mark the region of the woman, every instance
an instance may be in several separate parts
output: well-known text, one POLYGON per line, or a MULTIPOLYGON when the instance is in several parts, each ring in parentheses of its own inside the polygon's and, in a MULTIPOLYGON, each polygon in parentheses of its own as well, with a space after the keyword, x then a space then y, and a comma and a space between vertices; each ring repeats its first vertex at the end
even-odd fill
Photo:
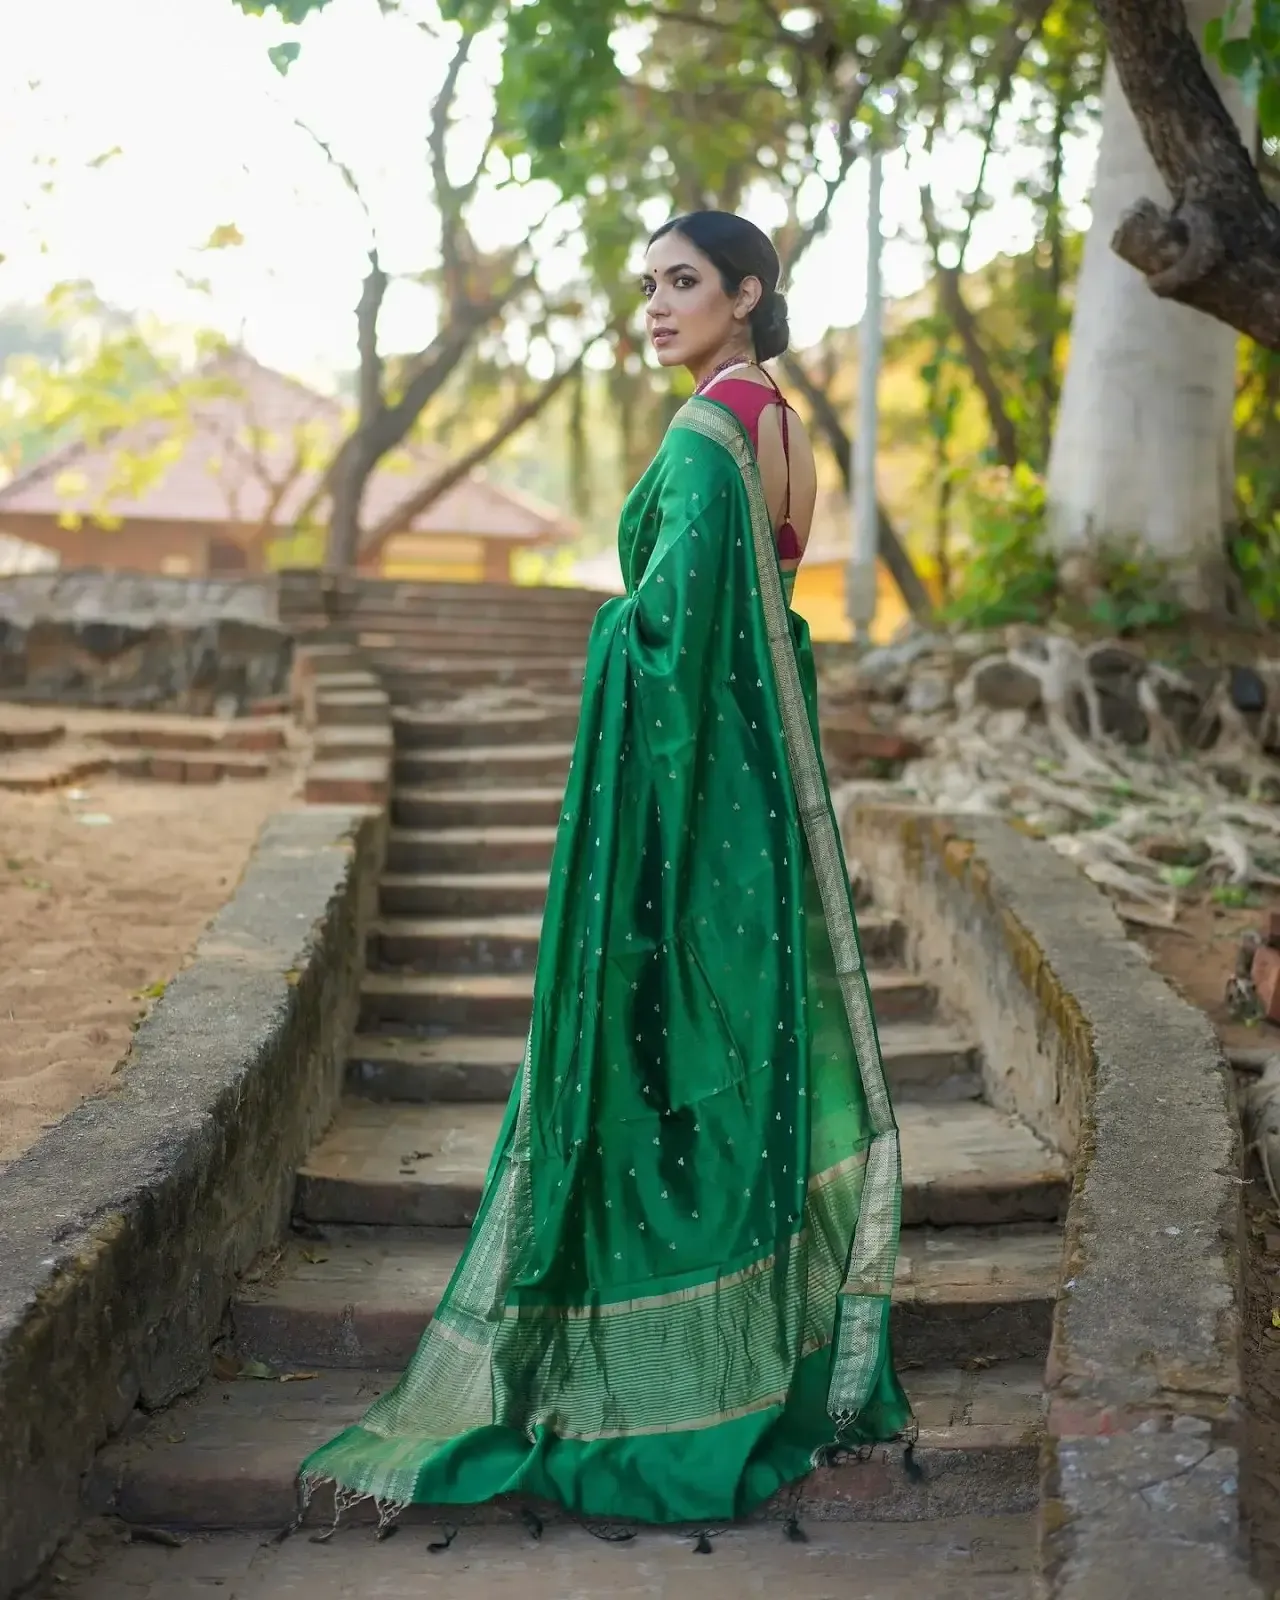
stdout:
POLYGON ((528 1043, 468 1247, 407 1374, 360 1422, 304 1462, 303 1481, 375 1498, 386 1515, 406 1503, 473 1504, 512 1492, 557 1501, 579 1516, 666 1523, 740 1517, 838 1448, 911 1435, 912 1415, 889 1358, 888 1319, 900 1214, 900 1159, 841 852, 818 748, 814 671, 806 626, 786 605, 814 503, 813 459, 801 425, 757 363, 783 353, 789 337, 777 255, 764 233, 732 214, 702 211, 670 222, 650 240, 643 279, 649 332, 661 365, 687 367, 697 386, 623 510, 619 547, 628 593, 601 608, 589 644, 581 718, 551 872, 528 1043))

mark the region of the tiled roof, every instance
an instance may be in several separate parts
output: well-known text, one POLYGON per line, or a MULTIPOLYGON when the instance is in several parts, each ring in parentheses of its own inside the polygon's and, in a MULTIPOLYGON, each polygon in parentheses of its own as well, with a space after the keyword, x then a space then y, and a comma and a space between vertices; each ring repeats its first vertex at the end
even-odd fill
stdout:
MULTIPOLYGON (((319 466, 298 466, 300 437, 313 441, 308 452, 323 465, 328 441, 342 437, 342 405, 234 350, 216 365, 235 384, 235 392, 200 400, 193 409, 192 428, 180 455, 155 483, 136 496, 113 496, 107 509, 121 518, 215 523, 287 529, 317 485, 319 466), (245 441, 253 433, 262 441, 255 455, 245 441)), ((73 445, 54 453, 0 489, 0 511, 54 515, 73 509, 88 515, 100 507, 117 452, 153 449, 166 435, 162 423, 125 430, 99 446, 73 445), (67 474, 81 481, 75 493, 61 494, 67 474)), ((571 531, 570 519, 529 496, 501 487, 476 471, 409 523, 407 531, 530 541, 561 537, 571 531)), ((375 524, 410 492, 448 466, 447 453, 419 444, 389 456, 369 480, 361 513, 365 527, 375 524)))

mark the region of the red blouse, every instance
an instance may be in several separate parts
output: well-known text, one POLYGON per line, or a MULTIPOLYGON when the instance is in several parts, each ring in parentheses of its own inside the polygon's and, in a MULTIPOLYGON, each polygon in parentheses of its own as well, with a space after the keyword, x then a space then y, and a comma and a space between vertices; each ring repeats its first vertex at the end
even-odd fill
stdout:
POLYGON ((759 452, 759 421, 765 409, 771 406, 779 406, 783 448, 788 472, 786 498, 782 520, 775 532, 776 546, 780 560, 793 561, 802 558, 803 549, 790 519, 789 445, 787 419, 789 409, 784 398, 776 389, 742 379, 726 377, 712 385, 704 397, 714 399, 732 412, 746 429, 757 457, 759 452))

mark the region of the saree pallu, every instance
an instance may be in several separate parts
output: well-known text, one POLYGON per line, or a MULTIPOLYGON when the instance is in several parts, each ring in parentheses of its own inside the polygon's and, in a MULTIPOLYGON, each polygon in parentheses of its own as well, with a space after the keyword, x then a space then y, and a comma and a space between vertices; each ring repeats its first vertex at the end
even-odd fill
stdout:
POLYGON ((828 1448, 910 1436, 911 1412, 892 1365, 887 1328, 900 1220, 900 1159, 843 857, 818 746, 814 666, 805 625, 788 610, 757 466, 740 423, 715 401, 693 399, 681 411, 624 510, 619 544, 629 592, 601 608, 589 644, 581 717, 551 871, 528 1041, 466 1251, 405 1375, 362 1419, 302 1464, 304 1491, 322 1480, 390 1509, 412 1503, 473 1504, 514 1492, 558 1502, 580 1516, 662 1523, 738 1517, 807 1472, 828 1448))

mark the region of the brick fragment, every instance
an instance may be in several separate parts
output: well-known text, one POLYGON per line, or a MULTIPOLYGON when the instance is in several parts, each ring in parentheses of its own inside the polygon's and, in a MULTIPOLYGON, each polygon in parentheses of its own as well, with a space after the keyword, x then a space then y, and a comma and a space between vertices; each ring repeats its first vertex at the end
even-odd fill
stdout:
POLYGON ((1255 953, 1252 968, 1252 977, 1264 1015, 1271 1022, 1280 1023, 1280 950, 1263 944, 1255 953))
POLYGON ((283 749, 286 741, 284 728, 276 726, 248 724, 228 728, 220 741, 220 748, 255 753, 268 753, 283 749))

